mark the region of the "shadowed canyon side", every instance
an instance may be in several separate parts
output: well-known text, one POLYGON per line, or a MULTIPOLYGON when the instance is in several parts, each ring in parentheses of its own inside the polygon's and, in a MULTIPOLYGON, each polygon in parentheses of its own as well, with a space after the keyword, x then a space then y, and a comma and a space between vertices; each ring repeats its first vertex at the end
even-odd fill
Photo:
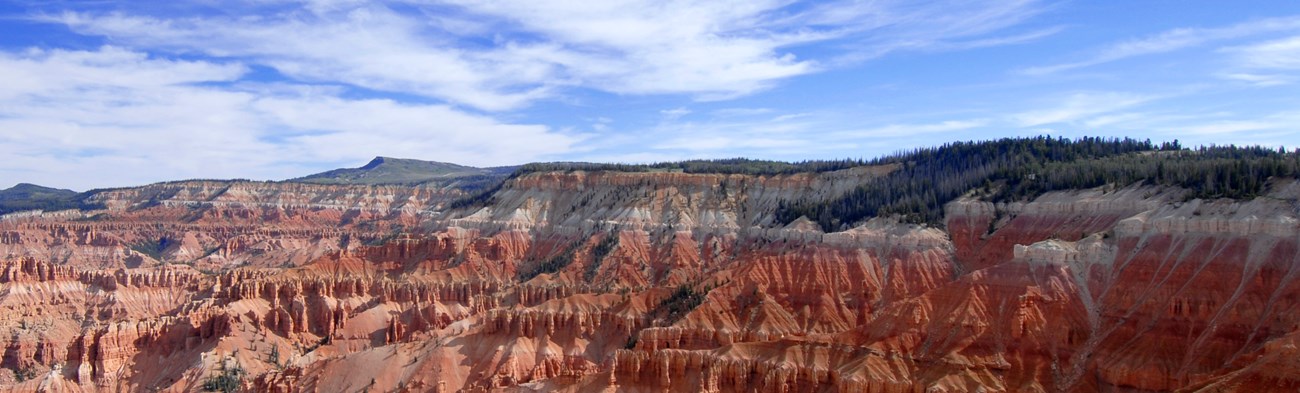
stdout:
MULTIPOLYGON (((1229 180, 1255 189, 1193 187, 1143 162, 1182 153, 1126 150, 1107 160, 1056 154, 1041 167, 991 154, 986 161, 961 161, 938 149, 925 154, 846 165, 765 168, 694 165, 667 166, 535 165, 496 177, 499 187, 450 183, 311 184, 299 182, 188 181, 100 191, 85 196, 94 209, 14 213, 0 219, 0 346, 0 388, 15 391, 524 391, 903 392, 1286 391, 1300 389, 1300 189, 1294 175, 1229 180), (925 183, 933 204, 905 205, 903 192, 875 202, 873 192, 903 181, 925 183), (1047 173, 1087 174, 1121 161, 1130 175, 1099 176, 1095 182, 1058 182, 1047 173), (834 221, 858 213, 803 213, 871 209, 863 220, 834 221)), ((1300 154, 1267 155, 1280 168, 1294 166, 1300 154)), ((1034 155, 1042 140, 1010 141, 1034 155)), ((1224 168, 1253 167, 1245 153, 1224 168)), ((328 179, 364 178, 347 170, 328 179)), ((1186 153, 1198 164, 1212 153, 1186 153)))

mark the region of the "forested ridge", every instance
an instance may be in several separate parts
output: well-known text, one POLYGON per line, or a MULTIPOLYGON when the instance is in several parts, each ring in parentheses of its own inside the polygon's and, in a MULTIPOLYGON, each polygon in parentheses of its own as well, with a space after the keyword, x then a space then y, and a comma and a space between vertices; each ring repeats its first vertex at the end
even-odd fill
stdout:
MULTIPOLYGON (((864 166, 896 164, 897 170, 866 182, 844 194, 824 200, 787 200, 780 203, 774 213, 778 224, 786 224, 805 216, 827 231, 842 230, 874 216, 895 216, 908 223, 942 224, 944 204, 979 188, 981 197, 994 202, 1031 199, 1049 191, 1090 188, 1110 184, 1125 186, 1140 182, 1185 188, 1188 198, 1249 198, 1259 195, 1270 178, 1300 176, 1300 152, 1254 146, 1204 146, 1187 150, 1178 141, 1159 143, 1129 138, 1086 137, 1075 139, 1043 137, 1010 138, 988 141, 955 142, 936 147, 920 148, 869 160, 858 159, 786 162, 744 159, 700 160, 642 165, 587 163, 538 163, 521 166, 510 178, 530 173, 552 171, 590 171, 715 173, 766 176, 810 172, 826 172, 864 166)), ((501 183, 451 204, 451 209, 488 205, 501 183)))
POLYGON ((828 231, 840 230, 874 216, 896 216, 906 222, 938 225, 942 222, 943 205, 974 189, 983 188, 985 199, 996 202, 1031 199, 1049 191, 1090 188, 1110 184, 1125 186, 1140 182, 1186 188, 1189 198, 1250 198, 1260 194, 1269 178, 1280 176, 1293 177, 1300 173, 1300 152, 1259 147, 1211 146, 1184 150, 1177 141, 1159 144, 1131 139, 1085 138, 1073 139, 1039 137, 981 142, 956 142, 933 148, 924 148, 879 159, 873 162, 900 164, 899 169, 886 176, 869 181, 838 197, 820 201, 783 201, 776 212, 778 222, 787 223, 806 216, 828 231))

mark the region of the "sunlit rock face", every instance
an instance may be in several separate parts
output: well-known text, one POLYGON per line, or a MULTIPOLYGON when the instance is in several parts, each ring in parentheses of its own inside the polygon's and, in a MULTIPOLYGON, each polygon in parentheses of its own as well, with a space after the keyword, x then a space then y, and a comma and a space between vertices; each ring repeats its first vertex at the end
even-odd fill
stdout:
POLYGON ((1106 188, 1049 193, 1029 202, 996 204, 965 197, 947 205, 944 226, 928 228, 880 217, 844 231, 826 233, 806 219, 783 225, 772 215, 780 201, 831 198, 893 168, 867 167, 827 173, 760 177, 678 173, 542 172, 511 178, 487 203, 455 210, 445 206, 466 193, 448 188, 200 181, 163 184, 97 193, 105 210, 13 215, 0 220, 0 346, 0 387, 16 391, 197 391, 224 374, 248 391, 522 391, 898 392, 1289 391, 1299 389, 1300 267, 1300 186, 1280 181, 1255 200, 1183 200, 1180 190, 1152 187, 1106 188))

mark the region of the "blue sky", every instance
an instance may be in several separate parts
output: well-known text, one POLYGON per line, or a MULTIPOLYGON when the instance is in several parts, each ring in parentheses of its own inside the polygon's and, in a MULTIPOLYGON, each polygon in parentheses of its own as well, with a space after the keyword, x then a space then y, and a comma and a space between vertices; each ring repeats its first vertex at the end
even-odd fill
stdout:
POLYGON ((495 1, 201 0, 182 2, 0 0, 0 158, 0 188, 21 181, 80 190, 188 178, 283 179, 340 167, 356 167, 378 154, 486 166, 562 160, 639 162, 739 156, 788 160, 870 157, 952 141, 1046 134, 1124 136, 1198 144, 1300 145, 1300 1, 817 1, 495 1))

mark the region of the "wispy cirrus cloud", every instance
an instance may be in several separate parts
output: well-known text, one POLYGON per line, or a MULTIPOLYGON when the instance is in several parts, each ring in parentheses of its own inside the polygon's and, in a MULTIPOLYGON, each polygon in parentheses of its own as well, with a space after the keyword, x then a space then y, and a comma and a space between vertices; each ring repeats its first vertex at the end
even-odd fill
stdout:
POLYGON ((983 127, 992 123, 989 119, 967 119, 965 120, 947 120, 930 123, 893 123, 881 126, 859 130, 835 132, 831 134, 834 138, 843 139, 888 138, 911 137, 933 134, 943 134, 983 127))
POLYGON ((546 64, 494 59, 424 35, 425 24, 383 7, 363 5, 353 9, 339 10, 327 8, 320 12, 298 12, 252 17, 204 17, 160 18, 116 13, 99 15, 64 13, 53 19, 85 34, 103 35, 130 46, 146 50, 201 54, 268 66, 301 82, 312 83, 343 83, 375 90, 412 93, 482 109, 497 110, 515 108, 547 94, 550 83, 534 83, 550 75, 546 64))
POLYGON ((1287 32, 1300 30, 1300 16, 1287 16, 1250 21, 1223 27, 1211 28, 1182 28, 1165 31, 1151 36, 1119 42, 1099 49, 1088 58, 1077 61, 1022 69, 1021 72, 1031 75, 1045 75, 1141 56, 1175 51, 1221 41, 1236 39, 1268 33, 1287 32))
POLYGON ((995 33, 1035 15, 1042 8, 1037 0, 916 3, 896 1, 868 2, 838 1, 808 4, 784 1, 687 1, 668 4, 646 0, 582 3, 563 1, 453 1, 272 2, 282 6, 269 13, 263 2, 237 3, 222 14, 156 16, 140 11, 57 13, 42 20, 64 24, 83 34, 104 36, 116 43, 142 49, 201 54, 268 66, 295 79, 310 83, 342 83, 382 91, 415 94, 488 111, 515 110, 566 88, 585 88, 621 94, 686 94, 701 100, 729 99, 764 90, 785 79, 829 69, 849 58, 867 58, 898 50, 957 50, 1022 43, 1051 35, 1055 29, 999 36, 995 33), (813 55, 795 55, 802 45, 831 42, 838 49, 813 55), (255 10, 256 14, 240 14, 244 8, 255 10))
POLYGON ((1282 145, 1297 147, 1294 139, 1285 136, 1295 134, 1295 126, 1300 120, 1300 112, 1292 110, 1283 110, 1250 117, 1236 116, 1229 114, 1222 114, 1214 116, 1195 117, 1176 122, 1168 122, 1162 125, 1168 132, 1203 138, 1222 138, 1229 137, 1246 141, 1275 139, 1267 145, 1275 146, 1282 145))
POLYGON ((1035 0, 1013 0, 1009 1, 939 2, 916 2, 894 1, 837 3, 824 3, 806 14, 793 18, 813 25, 841 23, 847 21, 855 21, 842 29, 848 34, 857 34, 858 39, 841 44, 849 50, 834 57, 829 62, 836 65, 852 64, 884 56, 898 51, 937 51, 960 50, 1018 44, 1035 41, 1060 32, 1063 28, 1059 26, 1008 34, 991 34, 1021 23, 1051 7, 1035 0))
POLYGON ((736 151, 745 151, 747 157, 789 160, 802 160, 811 157, 832 158, 865 157, 867 149, 886 148, 885 153, 907 146, 927 146, 938 140, 979 139, 970 132, 997 124, 994 120, 981 118, 925 121, 891 121, 887 119, 860 119, 850 122, 831 112, 783 112, 772 109, 743 109, 731 108, 693 116, 689 119, 666 117, 653 127, 627 130, 626 137, 589 155, 592 159, 632 162, 693 158, 728 158, 737 156, 736 151), (625 155, 606 152, 634 145, 637 153, 625 155))
POLYGON ((1239 81, 1262 87, 1285 85, 1295 82, 1295 77, 1290 75, 1274 73, 1238 72, 1220 74, 1219 77, 1225 79, 1239 81))
POLYGON ((1257 43, 1244 46, 1224 49, 1224 51, 1234 55, 1241 66, 1256 69, 1289 70, 1300 70, 1300 36, 1292 36, 1284 38, 1257 43))
POLYGON ((1300 35, 1287 37, 1219 49, 1219 53, 1225 54, 1229 57, 1231 65, 1230 69, 1219 74, 1219 78, 1247 83, 1259 87, 1266 87, 1287 85, 1295 82, 1300 70, 1300 35))
POLYGON ((1021 127, 1032 127, 1050 124, 1074 122, 1130 108, 1158 98, 1154 96, 1119 92, 1081 92, 1068 95, 1049 107, 1021 112, 1010 116, 1011 121, 1021 127))

